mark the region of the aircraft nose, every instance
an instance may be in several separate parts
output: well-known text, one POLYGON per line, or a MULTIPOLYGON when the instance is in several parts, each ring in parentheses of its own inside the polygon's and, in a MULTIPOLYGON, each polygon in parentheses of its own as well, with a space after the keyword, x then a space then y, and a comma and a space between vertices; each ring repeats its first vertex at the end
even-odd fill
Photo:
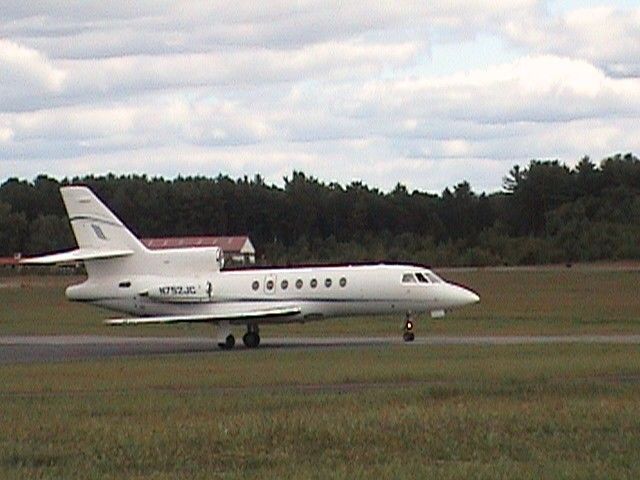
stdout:
POLYGON ((451 303, 457 306, 462 306, 471 304, 479 302, 480 298, 476 293, 466 288, 455 285, 451 285, 451 290, 450 295, 451 303))
POLYGON ((470 295, 469 294, 469 299, 470 303, 477 303, 480 301, 480 297, 474 292, 469 290, 467 290, 470 295))

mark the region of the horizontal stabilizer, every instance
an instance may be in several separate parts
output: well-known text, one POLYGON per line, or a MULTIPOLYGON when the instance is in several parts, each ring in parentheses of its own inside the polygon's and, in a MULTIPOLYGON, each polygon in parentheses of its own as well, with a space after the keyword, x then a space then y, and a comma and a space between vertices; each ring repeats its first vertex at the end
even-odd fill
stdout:
POLYGON ((81 248, 71 251, 64 252, 38 257, 24 259, 19 263, 26 264, 48 264, 71 263, 80 261, 105 259, 121 257, 131 255, 135 252, 123 249, 117 250, 113 250, 81 248))
POLYGON ((131 325, 156 324, 165 324, 201 322, 211 322, 241 320, 261 319, 293 316, 302 312, 299 307, 288 307, 286 308, 277 308, 239 312, 235 313, 215 314, 184 315, 168 316, 142 317, 113 319, 105 320, 105 324, 114 326, 131 325))

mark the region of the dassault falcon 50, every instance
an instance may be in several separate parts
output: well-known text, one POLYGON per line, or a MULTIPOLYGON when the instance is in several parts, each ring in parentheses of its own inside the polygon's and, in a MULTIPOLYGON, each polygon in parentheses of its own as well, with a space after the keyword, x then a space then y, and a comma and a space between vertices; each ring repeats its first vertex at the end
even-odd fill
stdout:
POLYGON ((294 268, 223 270, 223 253, 219 247, 181 248, 155 251, 147 249, 105 205, 86 186, 66 186, 60 190, 78 246, 75 250, 22 260, 30 264, 52 264, 83 261, 88 276, 85 282, 67 287, 66 296, 71 301, 85 302, 132 316, 105 320, 108 325, 170 324, 188 322, 207 322, 217 325, 217 340, 221 348, 230 349, 235 345, 232 325, 246 325, 246 332, 242 339, 247 347, 254 348, 260 344, 259 324, 301 322, 347 316, 405 314, 404 341, 414 340, 413 314, 428 313, 433 317, 441 317, 448 310, 479 302, 479 296, 468 289, 446 282, 430 270, 420 266, 383 264, 294 268))

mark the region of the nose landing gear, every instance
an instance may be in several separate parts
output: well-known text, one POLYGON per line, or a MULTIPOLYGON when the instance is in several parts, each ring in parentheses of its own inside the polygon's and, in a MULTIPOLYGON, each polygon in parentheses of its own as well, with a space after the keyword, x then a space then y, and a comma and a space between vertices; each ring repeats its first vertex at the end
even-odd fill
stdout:
POLYGON ((414 325, 413 317, 410 312, 408 312, 405 319, 404 327, 403 340, 406 342, 411 342, 415 340, 415 335, 413 331, 414 325))

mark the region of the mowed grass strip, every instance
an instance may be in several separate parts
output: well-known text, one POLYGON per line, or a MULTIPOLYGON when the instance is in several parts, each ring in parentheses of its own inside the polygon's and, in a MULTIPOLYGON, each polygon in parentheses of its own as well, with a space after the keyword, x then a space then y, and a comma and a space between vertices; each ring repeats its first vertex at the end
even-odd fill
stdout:
POLYGON ((449 316, 449 320, 467 333, 526 334, 601 333, 627 333, 640 332, 640 296, 637 289, 640 284, 640 270, 612 270, 593 268, 579 268, 571 269, 559 268, 502 270, 494 269, 470 271, 453 271, 445 273, 446 278, 470 286, 481 296, 481 302, 477 305, 454 312, 449 316))
POLYGON ((237 388, 246 389, 272 387, 347 385, 406 384, 413 382, 444 383, 448 386, 463 383, 469 388, 489 382, 504 385, 557 383, 569 378, 576 381, 582 378, 624 381, 640 373, 640 348, 634 345, 607 345, 555 344, 508 346, 421 346, 409 344, 385 347, 315 348, 287 350, 275 349, 240 350, 208 354, 183 354, 46 364, 3 365, 0 371, 0 395, 78 393, 100 391, 160 389, 180 390, 237 388))
POLYGON ((543 345, 539 346, 317 349, 305 351, 252 351, 38 365, 11 365, 0 369, 0 478, 369 478, 373 477, 418 478, 433 476, 440 478, 636 478, 640 473, 640 414, 640 350, 635 346, 543 345))
MULTIPOLYGON (((481 297, 481 303, 449 313, 444 319, 431 319, 427 314, 419 317, 416 326, 418 335, 495 335, 640 333, 640 296, 636 293, 640 280, 640 270, 619 270, 602 268, 576 268, 570 269, 558 267, 536 270, 524 269, 502 270, 498 269, 462 270, 445 271, 443 275, 446 279, 460 283, 477 291, 481 297)), ((210 325, 107 327, 102 324, 103 319, 119 315, 87 305, 68 302, 64 296, 65 286, 82 281, 79 277, 52 276, 0 277, 0 334, 81 334, 114 335, 192 335, 213 336, 216 329, 210 325)), ((262 332, 264 336, 296 335, 301 336, 369 335, 396 336, 401 334, 404 317, 400 314, 395 317, 363 317, 329 320, 304 324, 264 326, 262 332)), ((242 336, 243 328, 238 327, 237 334, 242 336)))

